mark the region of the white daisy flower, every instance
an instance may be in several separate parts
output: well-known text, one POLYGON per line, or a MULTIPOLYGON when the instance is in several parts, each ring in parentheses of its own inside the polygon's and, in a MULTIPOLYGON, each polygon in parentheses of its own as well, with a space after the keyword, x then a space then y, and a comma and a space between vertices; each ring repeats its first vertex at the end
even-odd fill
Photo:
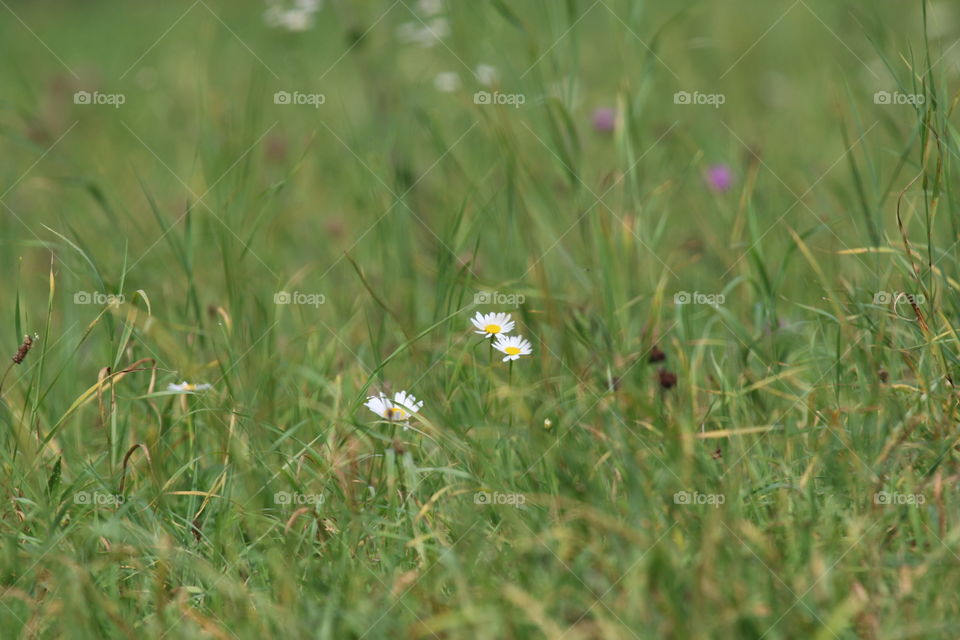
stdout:
POLYGON ((511 360, 517 360, 522 356, 532 355, 532 347, 530 342, 521 336, 513 336, 499 335, 493 347, 497 350, 507 355, 501 360, 504 362, 511 360))
POLYGON ((406 419, 411 415, 417 413, 423 406, 423 401, 419 401, 411 394, 405 391, 400 391, 395 394, 393 399, 394 405, 394 420, 399 415, 401 419, 406 419))
POLYGON ((472 324, 476 327, 475 333, 488 337, 499 336, 510 332, 514 328, 515 324, 512 320, 510 314, 504 313, 491 313, 483 314, 479 312, 471 319, 472 324))
POLYGON ((392 400, 382 393, 377 396, 369 396, 364 406, 386 420, 396 422, 405 422, 422 408, 423 402, 419 401, 411 394, 404 391, 396 392, 392 400))
POLYGON ((205 384, 192 384, 185 381, 178 384, 171 383, 167 386, 167 391, 179 393, 194 393, 200 391, 207 391, 213 389, 212 385, 204 383, 205 384))
POLYGON ((389 411, 391 408, 390 400, 385 397, 383 393, 381 393, 377 396, 369 396, 364 404, 368 409, 383 418, 389 419, 389 411))

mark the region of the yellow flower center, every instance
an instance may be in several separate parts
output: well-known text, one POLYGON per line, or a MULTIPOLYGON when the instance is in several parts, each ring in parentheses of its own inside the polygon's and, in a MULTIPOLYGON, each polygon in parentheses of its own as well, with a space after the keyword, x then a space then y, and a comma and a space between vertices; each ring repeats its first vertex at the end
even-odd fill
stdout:
POLYGON ((396 407, 391 407, 386 409, 387 418, 391 420, 403 419, 406 415, 407 412, 404 409, 396 407))
POLYGON ((493 324, 489 324, 484 327, 484 332, 491 334, 496 334, 500 333, 501 329, 500 325, 493 324))
POLYGON ((509 355, 518 355, 521 351, 521 349, 515 346, 509 346, 505 348, 505 352, 509 355))

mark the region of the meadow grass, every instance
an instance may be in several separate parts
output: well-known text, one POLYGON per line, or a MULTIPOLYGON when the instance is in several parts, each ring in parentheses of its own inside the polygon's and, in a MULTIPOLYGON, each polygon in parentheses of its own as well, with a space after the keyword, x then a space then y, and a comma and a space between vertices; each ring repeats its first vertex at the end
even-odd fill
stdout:
POLYGON ((725 638, 956 638, 960 612, 958 260, 957 123, 960 10, 946 2, 539 0, 327 1, 299 31, 272 25, 262 2, 210 0, 140 3, 1 0, 0 5, 0 336, 11 361, 0 385, 0 638, 478 638, 725 638), (508 312, 533 354, 507 364, 469 322, 476 313, 508 312), (408 423, 381 419, 364 405, 368 397, 403 390, 425 403, 408 423), (616 114, 612 131, 593 122, 602 107, 616 114), (729 174, 730 186, 704 179, 711 166, 729 174))

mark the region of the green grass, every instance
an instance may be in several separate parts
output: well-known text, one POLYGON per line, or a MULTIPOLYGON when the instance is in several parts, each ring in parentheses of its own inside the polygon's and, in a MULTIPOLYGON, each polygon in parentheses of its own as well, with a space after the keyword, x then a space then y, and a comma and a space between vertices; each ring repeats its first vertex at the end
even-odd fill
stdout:
POLYGON ((25 335, 37 335, 22 364, 11 364, 0 389, 0 635, 4 638, 541 638, 954 639, 960 616, 960 415, 958 134, 960 10, 948 3, 578 0, 448 1, 443 10, 451 32, 430 48, 397 37, 431 19, 413 2, 327 0, 312 29, 298 34, 265 26, 260 1, 142 3, 3 0, 0 5, 0 347, 14 357, 25 335), (469 324, 475 312, 509 311, 534 353, 507 366, 469 324), (367 395, 404 389, 426 403, 407 431, 364 408, 367 395), (712 164, 729 164, 736 178, 730 192, 712 193, 702 175, 712 164), (524 96, 518 107, 475 103, 477 90, 524 96), (675 104, 681 91, 724 95, 721 106, 675 104), (591 114, 601 106, 618 110, 615 131, 595 132, 591 114), (123 96, 123 105, 74 103, 77 90, 123 96), (324 95, 323 105, 274 103, 282 91, 324 95), (463 85, 451 94, 434 88, 436 74, 453 71, 463 85), (916 96, 921 104, 877 104, 877 91, 916 96), (498 69, 495 86, 483 87, 472 74, 481 63, 498 69), (189 396, 166 391, 181 380, 214 387, 189 396), (682 292, 711 297, 720 304, 676 304, 682 292), (676 374, 676 386, 662 389, 660 372, 676 374), (276 304, 283 291, 308 304, 276 304))

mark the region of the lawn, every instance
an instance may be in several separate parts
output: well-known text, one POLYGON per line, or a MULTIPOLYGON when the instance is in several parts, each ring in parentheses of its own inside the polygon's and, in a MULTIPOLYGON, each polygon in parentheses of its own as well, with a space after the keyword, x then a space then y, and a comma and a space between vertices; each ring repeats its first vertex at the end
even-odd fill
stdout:
POLYGON ((943 0, 840 2, 833 0, 167 0, 0 0, 0 357, 0 573, 0 638, 426 639, 952 639, 960 636, 960 134, 960 7, 943 0))

